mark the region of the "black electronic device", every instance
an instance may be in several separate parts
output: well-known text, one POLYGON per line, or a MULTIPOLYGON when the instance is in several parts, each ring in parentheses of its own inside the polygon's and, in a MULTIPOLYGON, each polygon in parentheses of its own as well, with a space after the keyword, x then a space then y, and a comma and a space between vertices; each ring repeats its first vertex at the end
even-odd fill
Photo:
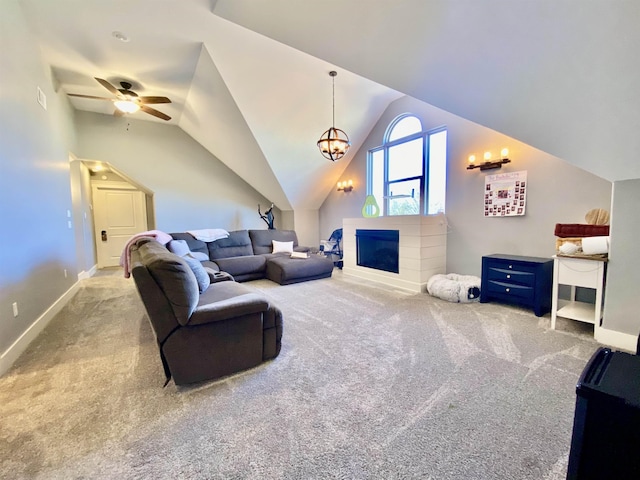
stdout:
POLYGON ((572 480, 601 479, 640 479, 640 356, 601 347, 594 353, 580 376, 576 389, 577 396, 567 478, 572 480))

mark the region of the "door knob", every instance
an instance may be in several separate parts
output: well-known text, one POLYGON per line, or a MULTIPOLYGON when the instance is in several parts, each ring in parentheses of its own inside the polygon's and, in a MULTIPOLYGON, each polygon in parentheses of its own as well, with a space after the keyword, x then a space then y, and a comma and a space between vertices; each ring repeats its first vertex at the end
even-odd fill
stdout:
POLYGON ((107 234, 106 230, 102 230, 101 233, 101 238, 103 242, 106 242, 107 240, 107 234))

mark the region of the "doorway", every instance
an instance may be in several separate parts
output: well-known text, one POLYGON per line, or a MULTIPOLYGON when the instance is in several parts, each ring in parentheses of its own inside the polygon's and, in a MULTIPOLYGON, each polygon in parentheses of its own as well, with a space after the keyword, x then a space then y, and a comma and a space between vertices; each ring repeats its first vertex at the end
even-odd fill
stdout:
POLYGON ((92 182, 94 225, 94 235, 98 268, 119 266, 121 254, 129 238, 138 233, 148 230, 147 211, 145 193, 127 182, 92 182))

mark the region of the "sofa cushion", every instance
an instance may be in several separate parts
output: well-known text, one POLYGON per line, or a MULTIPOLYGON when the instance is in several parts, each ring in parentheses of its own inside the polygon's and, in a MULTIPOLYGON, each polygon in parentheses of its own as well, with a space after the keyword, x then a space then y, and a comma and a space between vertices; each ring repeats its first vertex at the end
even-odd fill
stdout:
POLYGON ((206 293, 201 296, 199 303, 192 316, 189 325, 194 325, 219 321, 251 314, 265 312, 269 307, 269 303, 267 299, 234 282, 222 282, 214 288, 208 289, 206 293))
POLYGON ((189 233, 170 233, 171 237, 176 240, 182 240, 186 242, 191 252, 199 252, 204 253, 208 258, 209 252, 206 243, 202 241, 198 240, 189 233))
POLYGON ((190 250, 188 245, 185 240, 177 240, 173 239, 167 244, 167 248, 173 253, 177 255, 182 257, 189 256, 197 260, 202 261, 208 261, 209 259, 208 251, 205 253, 197 251, 194 252, 190 250))
POLYGON ((163 292, 169 302, 177 320, 182 325, 186 325, 199 300, 199 287, 194 273, 184 259, 170 252, 163 246, 156 242, 149 242, 139 247, 140 261, 147 269, 163 292))
POLYGON ((273 240, 284 242, 292 241, 293 243, 294 251, 298 245, 298 239, 295 231, 291 230, 271 230, 267 229, 265 230, 250 230, 248 231, 253 248, 253 252, 256 254, 263 254, 272 253, 273 249, 273 240))
POLYGON ((199 293, 203 293, 210 285, 210 278, 208 273, 205 269, 200 261, 194 258, 189 255, 185 255, 183 258, 189 266, 194 274, 198 283, 199 293))
POLYGON ((266 267, 266 257, 261 255, 250 255, 246 256, 215 259, 217 260, 215 262, 221 270, 230 274, 234 277, 241 277, 246 274, 259 273, 263 277, 266 267))
POLYGON ((173 253, 181 257, 191 253, 191 252, 187 243, 185 240, 177 240, 173 239, 167 244, 167 248, 173 253))
POLYGON ((252 255, 254 254, 248 232, 247 230, 241 230, 229 232, 229 237, 210 242, 207 243, 209 255, 210 259, 214 261, 223 258, 225 258, 252 255))
POLYGON ((289 253, 289 254, 293 252, 293 241, 284 242, 276 241, 278 240, 274 240, 272 241, 273 245, 273 249, 272 253, 276 254, 277 253, 289 253))
POLYGON ((281 256, 275 255, 267 260, 266 275, 267 278, 281 285, 285 285, 310 280, 331 277, 334 266, 333 262, 328 258, 324 256, 312 255, 307 258, 291 258, 288 256, 281 256))

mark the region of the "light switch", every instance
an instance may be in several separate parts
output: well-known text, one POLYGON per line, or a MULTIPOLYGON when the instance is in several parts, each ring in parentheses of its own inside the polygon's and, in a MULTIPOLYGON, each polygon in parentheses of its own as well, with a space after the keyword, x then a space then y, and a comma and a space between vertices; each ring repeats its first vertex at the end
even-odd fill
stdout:
POLYGON ((37 90, 37 100, 44 110, 48 109, 47 108, 46 101, 46 97, 43 91, 38 87, 37 90))

